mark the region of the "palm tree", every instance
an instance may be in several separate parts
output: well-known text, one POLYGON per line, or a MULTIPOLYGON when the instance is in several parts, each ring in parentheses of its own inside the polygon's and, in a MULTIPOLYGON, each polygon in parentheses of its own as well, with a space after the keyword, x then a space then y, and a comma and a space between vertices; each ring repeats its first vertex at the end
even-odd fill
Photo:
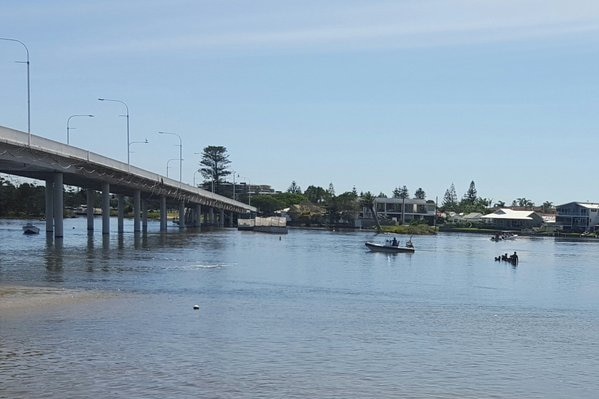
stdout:
POLYGON ((377 213, 375 209, 375 205, 374 203, 375 197, 369 192, 365 192, 367 193, 363 194, 360 201, 362 206, 368 208, 371 212, 372 213, 376 223, 378 233, 382 232, 382 229, 379 222, 377 213))

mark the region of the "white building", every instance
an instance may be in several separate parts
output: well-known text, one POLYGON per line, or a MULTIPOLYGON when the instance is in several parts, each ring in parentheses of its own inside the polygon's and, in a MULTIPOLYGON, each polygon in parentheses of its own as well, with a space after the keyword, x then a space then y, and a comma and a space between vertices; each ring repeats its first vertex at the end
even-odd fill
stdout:
POLYGON ((596 231, 599 230, 599 203, 571 202, 556 207, 556 227, 561 230, 565 231, 580 232, 596 231))
POLYGON ((482 220, 498 229, 511 230, 531 229, 535 227, 539 227, 543 225, 543 220, 542 216, 535 212, 530 210, 514 210, 507 208, 502 208, 492 213, 482 216, 482 220))

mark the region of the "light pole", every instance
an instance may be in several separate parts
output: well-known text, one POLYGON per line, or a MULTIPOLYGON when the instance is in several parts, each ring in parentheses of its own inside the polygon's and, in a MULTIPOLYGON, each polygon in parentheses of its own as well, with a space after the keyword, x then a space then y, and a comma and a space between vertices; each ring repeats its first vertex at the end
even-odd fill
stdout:
POLYGON ((0 38, 0 40, 16 42, 20 44, 25 48, 26 52, 26 62, 18 61, 16 62, 21 63, 26 63, 27 67, 27 103, 28 125, 28 144, 30 147, 31 143, 30 118, 30 68, 29 51, 27 47, 24 43, 19 40, 10 38, 0 38))
MULTIPOLYGON (((147 138, 143 141, 135 141, 129 142, 129 149, 131 145, 134 144, 140 143, 141 144, 148 144, 149 142, 147 138)), ((131 151, 130 152, 131 154, 131 151)))
POLYGON ((196 183, 195 177, 198 172, 200 172, 200 170, 195 170, 193 176, 193 186, 197 188, 196 183))
POLYGON ((182 160, 183 162, 182 153, 182 140, 179 134, 175 133, 160 131, 159 130, 158 134, 173 135, 178 137, 179 141, 179 161, 180 171, 179 175, 180 179, 180 183, 182 180, 182 160))
POLYGON ((69 125, 71 118, 76 117, 94 117, 94 115, 88 114, 90 115, 82 114, 77 114, 75 115, 71 115, 67 120, 67 145, 71 144, 70 143, 70 138, 69 140, 70 133, 70 129, 72 129, 69 125))
POLYGON ((130 164, 130 148, 129 150, 130 142, 129 120, 129 109, 127 104, 123 101, 115 99, 98 98, 99 101, 105 101, 116 102, 120 103, 124 105, 126 109, 126 120, 127 126, 126 124, 127 132, 127 164, 130 164))
POLYGON ((176 158, 175 159, 171 159, 167 160, 166 172, 166 176, 168 179, 169 175, 169 165, 171 161, 175 161, 179 159, 176 158))
POLYGON ((237 177, 240 177, 246 179, 248 182, 248 205, 251 205, 251 183, 248 178, 243 176, 237 175, 237 177))

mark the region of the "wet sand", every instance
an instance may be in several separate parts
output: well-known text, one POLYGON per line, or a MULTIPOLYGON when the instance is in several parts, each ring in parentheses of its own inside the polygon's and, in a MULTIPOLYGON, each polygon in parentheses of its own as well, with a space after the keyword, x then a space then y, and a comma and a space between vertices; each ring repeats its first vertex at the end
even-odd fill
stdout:
POLYGON ((114 295, 99 291, 93 291, 79 290, 45 287, 33 287, 13 285, 4 285, 0 284, 0 315, 8 315, 12 313, 31 313, 46 310, 50 307, 58 307, 75 304, 79 304, 113 297, 114 295))

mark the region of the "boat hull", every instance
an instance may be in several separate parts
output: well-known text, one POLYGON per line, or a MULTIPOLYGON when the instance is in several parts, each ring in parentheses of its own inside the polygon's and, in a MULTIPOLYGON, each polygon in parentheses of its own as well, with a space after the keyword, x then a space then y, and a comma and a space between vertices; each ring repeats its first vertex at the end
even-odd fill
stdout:
POLYGON ((374 252, 395 253, 415 253, 415 247, 406 247, 387 245, 380 244, 369 242, 364 243, 370 250, 374 252))
POLYGON ((28 225, 23 226, 23 234, 28 235, 32 235, 39 234, 40 229, 38 227, 31 224, 26 224, 28 225))

